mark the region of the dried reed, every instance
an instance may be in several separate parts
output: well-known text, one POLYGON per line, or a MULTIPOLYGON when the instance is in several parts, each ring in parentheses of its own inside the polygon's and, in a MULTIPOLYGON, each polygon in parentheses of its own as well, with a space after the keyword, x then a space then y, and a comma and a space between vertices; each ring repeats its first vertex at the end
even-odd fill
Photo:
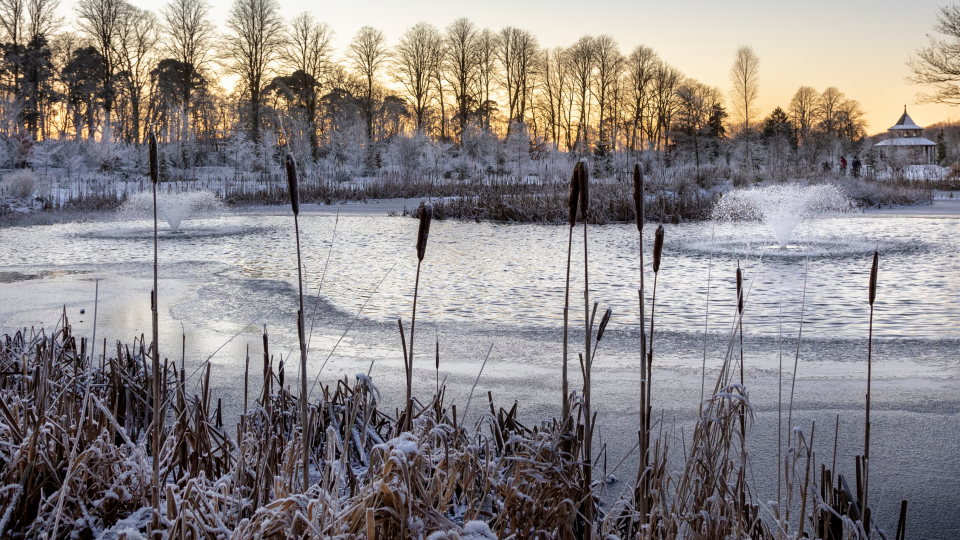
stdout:
POLYGON ((158 230, 157 207, 157 186, 159 179, 159 154, 156 133, 152 129, 149 136, 149 163, 153 202, 153 248, 153 289, 151 297, 152 319, 152 361, 153 393, 152 408, 154 429, 152 435, 153 439, 152 452, 154 466, 151 487, 151 496, 153 503, 153 528, 159 528, 160 495, 158 458, 160 447, 160 439, 163 420, 159 410, 161 402, 160 395, 159 331, 158 284, 158 230))
POLYGON ((405 429, 412 429, 413 407, 412 382, 413 372, 414 344, 414 336, 420 273, 421 267, 425 254, 433 212, 432 204, 423 204, 419 210, 419 223, 416 248, 418 261, 416 275, 410 332, 409 349, 409 356, 406 360, 407 396, 405 414, 405 429))
POLYGON ((565 299, 563 315, 563 343, 562 347, 563 353, 562 376, 562 419, 566 419, 570 412, 568 377, 568 351, 570 274, 572 259, 572 243, 573 231, 576 224, 578 207, 580 195, 580 186, 579 167, 575 166, 570 182, 568 201, 567 199, 569 229, 568 234, 568 250, 565 293, 565 299))
MULTIPOLYGON (((303 285, 301 251, 298 219, 299 209, 299 190, 297 168, 292 156, 288 154, 285 161, 289 196, 295 224, 295 229, 298 271, 298 299, 299 303, 297 324, 300 353, 300 372, 301 392, 300 396, 302 429, 301 434, 303 441, 309 440, 310 436, 307 420, 308 416, 307 369, 307 349, 305 335, 305 328, 303 298, 303 285)), ((309 487, 309 446, 303 442, 302 447, 302 491, 306 492, 309 487)))
POLYGON ((867 529, 868 536, 872 536, 870 527, 868 501, 871 423, 870 419, 871 403, 872 359, 872 335, 874 308, 874 303, 876 298, 879 258, 878 249, 873 255, 869 281, 869 288, 868 297, 870 308, 868 338, 868 357, 867 388, 865 410, 865 426, 864 443, 863 466, 864 470, 863 479, 863 490, 862 505, 865 516, 865 525, 867 529))
MULTIPOLYGON (((584 242, 584 279, 585 323, 585 353, 581 360, 583 372, 583 397, 584 427, 585 437, 583 449, 584 468, 583 477, 583 491, 588 493, 592 485, 592 446, 593 420, 591 402, 591 337, 593 325, 593 319, 590 312, 588 248, 589 184, 589 174, 584 161, 579 161, 575 167, 579 190, 579 204, 581 216, 583 222, 584 242), (584 366, 583 358, 587 358, 584 366)), ((586 524, 592 523, 594 514, 594 502, 592 496, 585 499, 582 511, 586 524)), ((594 316, 596 309, 596 303, 594 309, 594 316)))

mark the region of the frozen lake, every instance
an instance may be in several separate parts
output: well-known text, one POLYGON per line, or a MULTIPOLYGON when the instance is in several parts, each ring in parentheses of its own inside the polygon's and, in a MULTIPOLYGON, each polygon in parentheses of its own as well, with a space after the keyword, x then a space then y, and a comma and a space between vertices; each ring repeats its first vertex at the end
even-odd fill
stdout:
MULTIPOLYGON (((854 453, 861 447, 868 315, 867 282, 873 248, 879 246, 881 261, 875 318, 874 417, 871 493, 882 526, 892 535, 900 499, 909 499, 909 537, 954 538, 960 535, 960 490, 956 489, 960 471, 960 260, 960 218, 934 215, 859 214, 802 223, 787 251, 769 249, 775 243, 758 224, 668 224, 657 295, 654 404, 678 430, 695 418, 704 364, 710 377, 719 364, 735 309, 734 275, 738 260, 751 287, 744 314, 747 382, 758 420, 749 434, 758 478, 775 477, 777 401, 782 350, 785 395, 789 393, 805 278, 806 296, 794 415, 795 424, 807 430, 816 421, 815 447, 823 457, 833 452, 833 424, 840 415, 839 471, 852 478, 854 453), (709 315, 706 357, 703 336, 709 288, 709 315)), ((415 391, 432 392, 435 340, 440 342, 440 378, 447 377, 453 399, 465 400, 491 342, 495 346, 476 392, 492 391, 500 407, 519 399, 522 416, 533 423, 559 413, 560 346, 568 227, 434 221, 424 262, 417 318, 417 354, 421 361, 415 391)), ((214 364, 214 388, 233 418, 242 399, 243 360, 248 346, 255 366, 262 356, 261 335, 266 324, 274 355, 296 355, 296 257, 291 216, 276 209, 185 220, 179 233, 162 232, 160 243, 161 354, 179 362, 184 334, 188 373, 208 359, 214 364)), ((402 367, 396 318, 409 323, 415 269, 416 219, 379 215, 333 214, 328 207, 301 213, 309 325, 316 310, 308 371, 325 381, 371 369, 388 402, 400 393, 402 367), (329 262, 319 302, 314 301, 329 252, 329 262)), ((152 253, 151 227, 147 221, 105 221, 0 230, 0 335, 27 326, 53 326, 65 306, 76 333, 91 335, 95 278, 99 278, 97 335, 109 344, 149 332, 152 253)), ((612 327, 599 348, 595 378, 601 442, 608 444, 611 469, 634 444, 637 422, 638 341, 636 337, 639 263, 636 227, 625 224, 589 228, 591 299, 613 308, 612 327)), ((573 344, 582 339, 582 229, 575 230, 572 299, 573 344)), ((628 481, 636 471, 634 455, 615 474, 628 481)), ((654 226, 645 228, 648 266, 654 226)), ((629 482, 620 482, 610 488, 613 497, 629 482)), ((772 500, 770 485, 756 489, 772 500)))

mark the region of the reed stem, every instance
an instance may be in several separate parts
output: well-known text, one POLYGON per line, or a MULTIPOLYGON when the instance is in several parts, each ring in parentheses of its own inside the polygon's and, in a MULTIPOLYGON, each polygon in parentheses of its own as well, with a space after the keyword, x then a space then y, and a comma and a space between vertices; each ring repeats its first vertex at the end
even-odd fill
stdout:
POLYGON ((158 227, 157 204, 157 186, 159 179, 159 161, 157 141, 155 133, 151 131, 149 142, 150 173, 152 188, 153 212, 153 290, 151 306, 152 310, 152 366, 153 402, 152 406, 154 430, 152 436, 153 475, 151 485, 151 496, 153 503, 153 509, 152 530, 157 530, 160 525, 160 489, 159 485, 160 463, 159 455, 161 434, 164 420, 159 415, 161 396, 160 381, 159 374, 160 368, 158 347, 159 343, 158 301, 158 227))
POLYGON ((300 381, 301 385, 300 400, 301 407, 302 465, 303 473, 302 489, 305 493, 309 487, 309 454, 310 442, 308 407, 307 378, 307 349, 305 335, 305 328, 303 294, 303 271, 298 218, 299 210, 299 194, 297 168, 291 155, 287 155, 285 161, 290 199, 294 217, 298 270, 298 300, 299 304, 297 325, 300 351, 300 381))
POLYGON ((869 302, 870 308, 868 338, 868 363, 865 417, 864 458, 864 484, 862 505, 864 518, 864 526, 868 536, 872 538, 872 531, 869 521, 867 509, 869 480, 870 432, 871 424, 870 420, 871 404, 872 358, 872 335, 874 308, 874 303, 876 295, 878 271, 879 253, 876 249, 873 256, 869 286, 869 302))
POLYGON ((408 431, 412 429, 413 400, 412 393, 412 379, 414 351, 414 338, 417 302, 418 297, 419 281, 422 261, 418 261, 415 282, 415 287, 412 314, 408 355, 409 354, 408 362, 406 394, 405 425, 404 429, 408 431))

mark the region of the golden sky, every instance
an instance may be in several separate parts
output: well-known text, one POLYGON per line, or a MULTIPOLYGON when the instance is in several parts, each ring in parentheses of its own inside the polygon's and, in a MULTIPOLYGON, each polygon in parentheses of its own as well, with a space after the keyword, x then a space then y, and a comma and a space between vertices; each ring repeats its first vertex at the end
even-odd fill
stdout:
MULTIPOLYGON (((661 2, 610 0, 603 2, 560 0, 532 2, 528 0, 486 0, 479 2, 359 0, 320 3, 307 0, 280 0, 282 16, 289 19, 306 10, 335 29, 338 52, 361 26, 371 25, 384 31, 391 46, 407 28, 422 20, 443 28, 458 17, 468 17, 479 26, 497 29, 510 25, 530 30, 544 46, 570 45, 582 35, 610 34, 618 41, 624 55, 639 43, 652 47, 666 61, 681 69, 686 75, 728 91, 730 86, 728 75, 737 46, 751 45, 761 60, 760 107, 765 117, 776 106, 786 107, 798 86, 809 85, 821 91, 832 85, 862 104, 867 114, 868 133, 882 131, 897 121, 906 103, 913 119, 921 126, 953 118, 960 119, 960 109, 939 105, 915 105, 916 96, 922 89, 903 80, 911 73, 905 63, 916 49, 925 44, 942 0, 877 0, 780 2, 775 0, 686 0, 661 2)), ((221 26, 231 3, 227 0, 215 0, 212 15, 221 26)), ((132 0, 137 6, 157 10, 161 4, 144 0, 132 0)))

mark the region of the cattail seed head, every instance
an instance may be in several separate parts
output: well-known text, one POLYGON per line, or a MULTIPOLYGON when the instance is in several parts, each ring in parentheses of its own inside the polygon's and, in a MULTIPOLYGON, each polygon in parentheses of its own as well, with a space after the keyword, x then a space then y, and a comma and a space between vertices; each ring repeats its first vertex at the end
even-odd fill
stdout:
POLYGON ((607 308, 599 326, 597 337, 598 344, 602 337, 606 327, 610 320, 612 313, 612 308, 607 308))
POLYGON ((662 225, 659 225, 655 234, 653 267, 655 274, 659 271, 661 260, 664 237, 664 229, 662 225))
POLYGON ((640 171, 639 164, 635 164, 633 175, 634 189, 634 201, 636 220, 638 231, 642 234, 643 227, 645 219, 644 210, 644 183, 643 176, 640 171))
POLYGON ((587 168, 585 163, 582 161, 577 164, 580 167, 579 182, 580 208, 581 216, 585 224, 587 222, 589 201, 589 177, 587 168))
POLYGON ((158 183, 159 177, 159 161, 157 141, 155 132, 151 131, 148 138, 149 156, 149 169, 151 182, 155 184, 158 183))
POLYGON ((744 302, 743 299, 743 278, 741 269, 738 262, 738 266, 736 272, 736 282, 738 305, 738 313, 742 314, 744 302))
POLYGON ((569 218, 569 223, 570 227, 575 227, 580 194, 579 162, 574 168, 570 183, 570 191, 568 200, 569 218))
POLYGON ((288 154, 285 161, 288 184, 288 189, 290 197, 292 209, 295 216, 299 214, 299 203, 298 180, 296 165, 291 155, 288 154))
POLYGON ((872 307, 875 300, 876 294, 878 270, 878 258, 879 260, 878 250, 875 250, 873 257, 869 286, 869 303, 872 307))
POLYGON ((432 215, 432 204, 425 204, 420 208, 418 237, 417 240, 417 252, 418 260, 422 261, 425 255, 425 251, 427 243, 432 215))

